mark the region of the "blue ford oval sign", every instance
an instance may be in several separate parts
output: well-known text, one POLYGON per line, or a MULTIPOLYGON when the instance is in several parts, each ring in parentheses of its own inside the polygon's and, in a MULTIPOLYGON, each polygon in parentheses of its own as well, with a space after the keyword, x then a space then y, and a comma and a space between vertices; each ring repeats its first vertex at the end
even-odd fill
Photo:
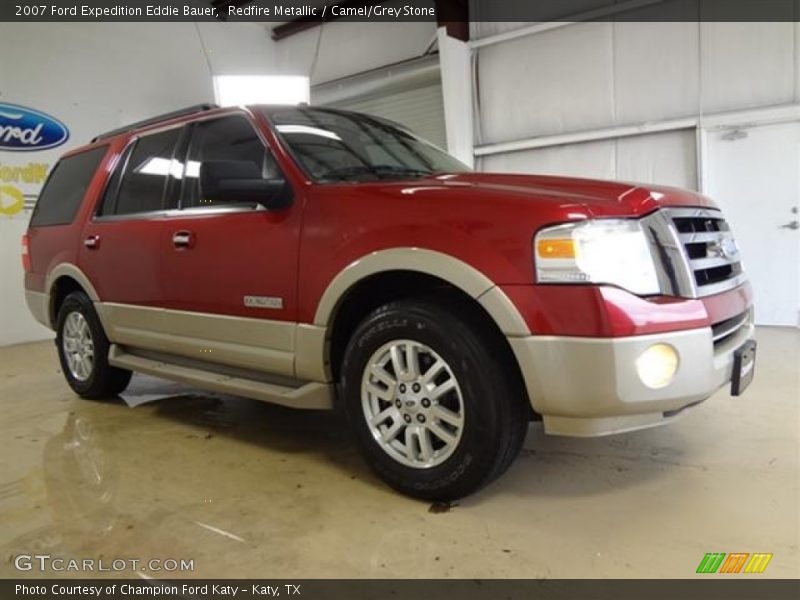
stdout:
POLYGON ((0 103, 0 150, 15 151, 34 151, 54 148, 66 142, 69 137, 69 132, 66 126, 56 119, 42 112, 12 104, 0 103))

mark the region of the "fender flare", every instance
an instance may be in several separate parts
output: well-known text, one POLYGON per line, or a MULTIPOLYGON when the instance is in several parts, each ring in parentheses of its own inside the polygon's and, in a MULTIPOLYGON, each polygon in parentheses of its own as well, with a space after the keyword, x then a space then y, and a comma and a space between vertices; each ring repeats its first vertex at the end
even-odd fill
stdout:
MULTIPOLYGON (((53 289, 56 281, 62 277, 68 277, 76 281, 83 289, 95 305, 100 302, 100 300, 95 288, 87 276, 75 265, 71 263, 60 263, 50 270, 45 280, 45 288, 48 299, 48 316, 51 321, 51 326, 55 328, 55 321, 56 315, 53 314, 53 289)), ((101 315, 101 311, 98 311, 98 315, 101 315)))
POLYGON ((505 336, 516 337, 531 335, 528 326, 516 307, 502 290, 484 274, 469 264, 453 256, 436 251, 420 248, 397 247, 373 252, 362 257, 351 263, 336 275, 327 287, 320 300, 314 318, 314 326, 326 328, 330 326, 341 303, 353 286, 369 276, 389 271, 411 271, 434 276, 458 288, 481 304, 505 336))

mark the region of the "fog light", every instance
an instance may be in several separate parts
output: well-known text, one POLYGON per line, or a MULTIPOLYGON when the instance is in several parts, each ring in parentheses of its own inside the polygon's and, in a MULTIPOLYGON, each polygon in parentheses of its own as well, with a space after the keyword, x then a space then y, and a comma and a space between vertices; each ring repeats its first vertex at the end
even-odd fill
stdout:
POLYGON ((636 362, 636 366, 638 374, 643 383, 647 386, 654 389, 662 388, 666 386, 671 382, 677 371, 679 361, 677 352, 672 346, 665 344, 655 344, 642 353, 636 362))

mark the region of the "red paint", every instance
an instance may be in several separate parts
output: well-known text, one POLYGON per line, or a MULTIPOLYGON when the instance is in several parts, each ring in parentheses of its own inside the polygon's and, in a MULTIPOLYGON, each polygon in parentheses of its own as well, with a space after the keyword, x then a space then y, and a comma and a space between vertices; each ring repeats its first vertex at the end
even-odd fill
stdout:
POLYGON ((686 299, 670 297, 641 298, 619 288, 609 286, 529 285, 501 287, 521 312, 532 332, 541 335, 560 335, 590 337, 621 337, 651 334, 705 327, 743 313, 752 303, 752 291, 748 283, 736 289, 703 299, 686 299))
POLYGON ((302 216, 301 203, 296 203, 287 210, 274 212, 259 211, 216 215, 189 215, 165 218, 160 224, 161 230, 157 255, 160 257, 163 286, 160 305, 174 309, 291 321, 296 320, 296 303, 298 246, 302 216), (266 314, 264 309, 246 307, 242 301, 245 295, 277 297, 283 299, 283 309, 270 309, 266 314), (172 241, 173 234, 181 230, 189 232, 193 238, 193 248, 176 248, 172 241))
MULTIPOLYGON (((688 191, 664 187, 557 177, 475 173, 439 176, 414 181, 349 183, 314 185, 293 160, 260 112, 245 111, 272 149, 294 192, 294 204, 281 211, 207 215, 171 214, 148 218, 97 221, 92 218, 110 172, 133 133, 125 133, 97 143, 109 147, 75 220, 71 225, 39 228, 29 230, 30 272, 26 272, 26 288, 45 292, 45 275, 60 262, 74 263, 90 278, 102 301, 157 306, 183 310, 311 323, 326 287, 347 265, 374 251, 398 247, 420 247, 447 254, 467 263, 501 286, 535 334, 606 337, 627 336, 704 327, 744 311, 753 302, 749 285, 707 299, 641 298, 617 288, 605 286, 535 285, 531 242, 536 231, 549 224, 599 217, 639 217, 664 206, 714 206, 708 198, 688 191), (283 309, 268 311, 244 307, 243 295, 282 297, 283 309), (175 248, 171 237, 179 230, 191 234, 191 247, 175 248), (98 246, 90 250, 82 243, 90 236, 97 236, 98 246)), ((239 109, 217 109, 151 126, 137 132, 232 113, 239 109)))
POLYGON ((27 273, 31 271, 31 262, 29 252, 29 237, 27 233, 23 235, 21 241, 21 257, 23 269, 27 273))

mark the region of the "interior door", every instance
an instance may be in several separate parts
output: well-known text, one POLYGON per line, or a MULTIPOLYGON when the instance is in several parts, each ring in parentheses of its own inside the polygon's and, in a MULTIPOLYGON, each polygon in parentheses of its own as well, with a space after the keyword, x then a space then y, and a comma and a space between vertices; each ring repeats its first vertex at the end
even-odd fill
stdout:
POLYGON ((719 203, 731 224, 742 252, 745 270, 754 288, 756 323, 763 325, 796 326, 800 323, 800 213, 800 121, 722 131, 708 131, 704 191, 719 203))
POLYGON ((173 353, 237 367, 261 370, 290 376, 294 374, 294 324, 296 317, 297 266, 302 207, 297 199, 287 207, 273 211, 254 203, 211 201, 204 197, 199 178, 205 161, 248 161, 256 164, 265 179, 283 179, 271 153, 247 117, 235 114, 194 124, 182 179, 181 209, 167 217, 161 242, 162 280, 165 291, 165 325, 170 336, 165 349, 173 353))

